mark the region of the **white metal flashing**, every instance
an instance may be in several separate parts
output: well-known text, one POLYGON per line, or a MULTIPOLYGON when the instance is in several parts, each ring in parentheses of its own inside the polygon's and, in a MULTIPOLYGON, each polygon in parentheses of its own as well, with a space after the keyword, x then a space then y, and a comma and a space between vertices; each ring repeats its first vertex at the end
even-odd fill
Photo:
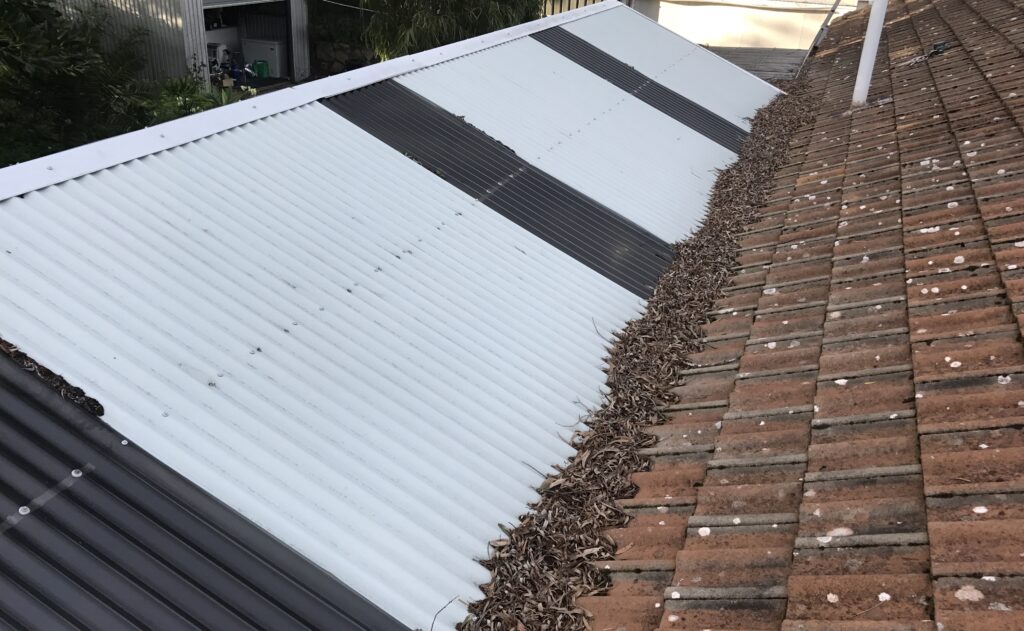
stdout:
POLYGON ((472 53, 623 5, 617 0, 605 0, 596 4, 544 18, 420 53, 390 60, 182 118, 0 169, 0 201, 175 147, 263 118, 305 105, 323 98, 339 94, 472 53))

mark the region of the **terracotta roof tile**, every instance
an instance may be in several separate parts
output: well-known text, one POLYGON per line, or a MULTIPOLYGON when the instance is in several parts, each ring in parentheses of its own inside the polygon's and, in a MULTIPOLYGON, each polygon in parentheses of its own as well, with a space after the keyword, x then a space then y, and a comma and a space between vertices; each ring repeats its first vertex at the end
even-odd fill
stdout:
MULTIPOLYGON (((793 136, 788 165, 779 171, 768 201, 743 238, 732 287, 718 302, 704 333, 710 341, 680 378, 678 411, 656 433, 654 470, 635 478, 644 494, 667 490, 693 499, 673 571, 657 574, 667 589, 660 618, 639 607, 640 629, 767 629, 844 631, 1024 628, 1024 432, 1024 343, 1024 178, 1024 10, 1006 0, 891 0, 867 108, 847 112, 867 13, 858 11, 838 21, 804 73, 819 106, 817 118, 793 136), (926 60, 917 58, 944 40, 951 48, 926 60)), ((634 545, 620 555, 662 554, 672 536, 612 533, 634 545)), ((635 524, 651 530, 651 516, 635 524)), ((630 629, 621 616, 608 621, 630 629)))

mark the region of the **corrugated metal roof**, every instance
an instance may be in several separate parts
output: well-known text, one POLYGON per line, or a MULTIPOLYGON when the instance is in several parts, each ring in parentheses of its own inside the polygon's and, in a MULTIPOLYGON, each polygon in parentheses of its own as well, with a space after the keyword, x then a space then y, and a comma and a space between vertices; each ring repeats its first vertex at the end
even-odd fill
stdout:
POLYGON ((474 198, 606 277, 644 298, 648 297, 675 254, 672 247, 594 200, 524 161, 506 146, 463 120, 396 82, 390 80, 326 100, 326 105, 474 198))
POLYGON ((0 627, 41 629, 289 629, 398 629, 401 625, 252 524, 207 495, 108 428, 102 422, 61 397, 8 358, 0 356, 0 516, 0 627))
MULTIPOLYGON (((514 150, 520 157, 590 196, 666 241, 675 241, 687 235, 704 214, 704 204, 717 170, 735 159, 734 153, 665 115, 533 39, 525 38, 399 77, 395 80, 465 119, 514 150)), ((750 105, 748 115, 758 106, 750 105)))
POLYGON ((587 18, 566 23, 563 28, 650 77, 746 130, 750 128, 748 119, 756 109, 771 100, 779 92, 776 88, 699 46, 690 42, 631 9, 619 6, 587 18))
MULTIPOLYGON (((513 519, 533 497, 539 474, 572 452, 562 440, 585 405, 598 403, 603 337, 640 309, 636 297, 470 198, 318 103, 5 203, 4 272, 0 285, 4 335, 104 403, 107 422, 166 463, 343 580, 410 626, 423 625, 451 597, 473 598, 489 575, 474 559, 485 557, 497 523, 513 519), (214 164, 231 164, 246 178, 221 178, 209 170, 214 164)), ((440 620, 449 624, 461 616, 461 607, 451 606, 440 620)))
POLYGON ((611 2, 550 20, 259 98, 0 171, 0 268, 0 334, 101 402, 113 429, 409 626, 429 628, 438 609, 437 627, 451 628, 489 577, 477 559, 486 557, 498 523, 514 521, 534 497, 543 472, 572 453, 567 439, 580 413, 599 403, 608 335, 644 306, 631 292, 544 239, 508 219, 316 101, 485 48, 482 52, 399 81, 512 149, 543 179, 562 180, 567 199, 591 198, 665 240, 677 240, 696 222, 714 167, 725 165, 732 153, 576 64, 524 36, 552 25, 621 11, 611 2), (498 100, 505 98, 521 108, 503 122, 498 100), (527 50, 516 68, 508 56, 527 50))
POLYGON ((663 85, 579 37, 560 27, 555 27, 532 34, 533 38, 642 101, 729 150, 738 154, 748 132, 715 113, 663 85))

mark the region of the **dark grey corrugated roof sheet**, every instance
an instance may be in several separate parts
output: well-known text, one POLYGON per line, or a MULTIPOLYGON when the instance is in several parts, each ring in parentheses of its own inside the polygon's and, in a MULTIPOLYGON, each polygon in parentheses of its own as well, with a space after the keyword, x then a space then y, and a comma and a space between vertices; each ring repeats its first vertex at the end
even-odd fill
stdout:
POLYGON ((46 385, 7 358, 0 358, 0 537, 0 627, 54 629, 204 628, 209 629, 402 629, 397 622, 273 538, 119 436, 97 418, 61 398, 46 385))

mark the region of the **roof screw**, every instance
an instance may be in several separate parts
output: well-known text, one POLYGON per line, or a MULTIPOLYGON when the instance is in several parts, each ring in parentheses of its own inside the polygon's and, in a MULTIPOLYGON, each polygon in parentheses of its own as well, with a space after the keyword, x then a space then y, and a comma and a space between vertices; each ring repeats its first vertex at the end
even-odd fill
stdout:
POLYGON ((125 446, 128 445, 128 441, 125 439, 121 441, 121 445, 125 446))
POLYGON ((82 477, 83 473, 81 470, 76 468, 71 471, 71 476, 75 478, 79 478, 82 477))
POLYGON ((23 515, 28 515, 31 511, 31 509, 27 506, 21 506, 18 510, 19 514, 25 516, 23 515))

